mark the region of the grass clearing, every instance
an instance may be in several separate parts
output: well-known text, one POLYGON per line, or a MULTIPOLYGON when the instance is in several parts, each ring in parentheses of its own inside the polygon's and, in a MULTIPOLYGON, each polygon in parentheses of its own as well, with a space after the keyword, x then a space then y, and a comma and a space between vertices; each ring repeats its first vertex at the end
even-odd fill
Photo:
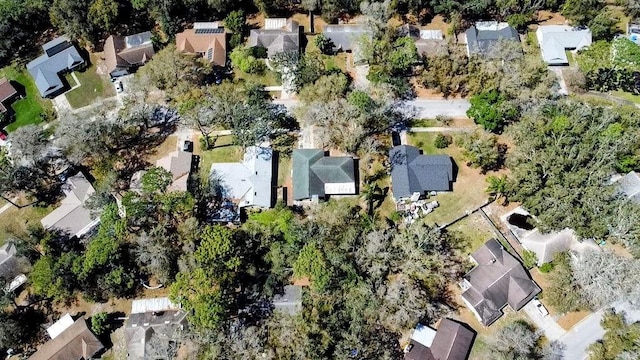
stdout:
POLYGON ((261 84, 265 86, 278 86, 282 84, 277 73, 267 68, 262 74, 248 74, 234 67, 233 74, 234 80, 249 81, 261 84))
POLYGON ((44 121, 47 113, 51 114, 54 110, 50 100, 42 99, 33 79, 24 66, 13 64, 0 70, 0 76, 4 77, 8 80, 16 82, 25 89, 17 88, 18 91, 24 90, 24 98, 14 102, 11 106, 15 112, 15 121, 8 125, 5 129, 9 132, 13 131, 18 128, 30 124, 38 124, 44 121))
POLYGON ((27 236, 27 229, 32 226, 40 226, 40 220, 54 209, 54 207, 44 207, 28 206, 23 208, 19 208, 12 206, 0 215, 0 243, 4 243, 11 236, 23 237, 27 236))
MULTIPOLYGON (((92 65, 81 71, 74 72, 80 83, 80 87, 66 93, 65 95, 70 105, 75 109, 81 108, 90 105, 98 100, 115 96, 116 94, 114 87, 108 77, 100 75, 96 71, 96 60, 92 57, 92 65)), ((73 77, 69 76, 67 77, 72 79, 69 82, 70 84, 74 82, 73 77)))
POLYGON ((465 253, 470 254, 484 244, 489 238, 495 238, 495 234, 489 226, 484 218, 478 213, 474 213, 466 218, 454 224, 447 228, 447 231, 453 233, 461 238, 466 244, 465 253))
POLYGON ((453 184, 453 191, 440 193, 430 198, 430 200, 436 200, 441 205, 431 213, 424 217, 425 223, 441 225, 445 224, 482 205, 487 201, 488 196, 485 192, 486 184, 485 180, 487 176, 480 173, 480 169, 474 169, 467 166, 463 157, 461 149, 453 144, 444 149, 439 149, 434 146, 433 143, 437 133, 410 133, 408 136, 409 143, 422 149, 424 154, 447 154, 452 157, 458 169, 457 172, 456 180, 453 184))
POLYGON ((194 143, 194 153, 199 154, 201 158, 200 161, 200 174, 205 177, 208 177, 212 163, 219 163, 238 162, 242 160, 243 155, 241 147, 233 144, 233 136, 229 135, 224 136, 220 136, 215 143, 215 148, 211 150, 203 151, 200 146, 199 141, 194 143))
POLYGON ((152 153, 145 158, 149 163, 154 164, 160 159, 166 156, 170 153, 177 150, 177 143, 178 137, 175 135, 171 135, 166 138, 164 142, 154 149, 152 153))
POLYGON ((433 127, 438 125, 438 124, 437 120, 433 119, 414 119, 413 121, 412 119, 410 126, 413 127, 433 127))
POLYGON ((619 90, 615 91, 612 91, 611 94, 612 95, 621 99, 632 102, 636 104, 640 104, 640 97, 639 95, 635 95, 624 91, 619 90))

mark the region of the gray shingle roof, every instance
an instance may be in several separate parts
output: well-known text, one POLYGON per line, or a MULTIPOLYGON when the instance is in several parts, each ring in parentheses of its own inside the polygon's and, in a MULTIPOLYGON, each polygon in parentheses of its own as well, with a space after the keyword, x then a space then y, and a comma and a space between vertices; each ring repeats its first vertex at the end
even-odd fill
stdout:
POLYGON ((628 198, 636 203, 640 203, 640 177, 636 172, 632 171, 624 176, 617 180, 619 192, 623 194, 628 198))
POLYGON ((27 64, 27 69, 33 78, 40 92, 41 96, 46 97, 55 93, 63 88, 64 86, 59 74, 69 71, 85 63, 84 59, 82 58, 77 49, 66 36, 62 36, 43 45, 44 54, 27 64))
POLYGON ((251 47, 260 46, 266 48, 268 56, 272 57, 278 53, 285 52, 300 52, 300 29, 298 23, 288 19, 287 25, 279 29, 251 29, 248 44, 251 47))
POLYGON ((422 193, 430 191, 450 191, 453 178, 453 164, 451 158, 447 155, 422 155, 419 149, 415 147, 407 145, 399 145, 390 150, 389 157, 391 164, 391 173, 393 190, 393 194, 396 199, 410 197, 414 192, 422 193))
POLYGON ((467 40, 467 46, 469 55, 474 54, 488 54, 497 43, 501 40, 519 41, 519 36, 516 30, 510 26, 499 27, 494 30, 482 29, 477 29, 476 26, 472 26, 465 32, 467 40))
POLYGON ((355 170, 353 158, 348 156, 334 157, 325 156, 325 151, 318 149, 294 149, 293 154, 293 198, 296 200, 308 199, 315 195, 319 197, 324 197, 331 194, 355 194, 355 170), (331 184, 350 184, 348 192, 336 192, 331 189, 327 191, 331 184))
POLYGON ((357 42, 362 36, 371 36, 372 32, 364 25, 358 24, 345 24, 343 25, 326 25, 323 30, 323 33, 327 38, 331 40, 334 45, 334 51, 353 51, 357 42))
POLYGON ((502 308, 507 305, 516 311, 520 309, 541 291, 537 284, 531 279, 521 263, 503 248, 497 240, 491 239, 471 255, 477 265, 463 278, 472 286, 462 294, 463 299, 472 306, 481 319, 482 322, 486 327, 502 316, 502 308))
POLYGON ((460 323, 444 318, 440 322, 437 330, 434 336, 432 329, 419 324, 413 334, 410 342, 413 346, 410 351, 406 352, 404 356, 404 360, 466 360, 472 346, 475 335, 475 333, 460 323), (428 329, 419 331, 421 333, 430 332, 429 336, 415 336, 419 329, 428 329))

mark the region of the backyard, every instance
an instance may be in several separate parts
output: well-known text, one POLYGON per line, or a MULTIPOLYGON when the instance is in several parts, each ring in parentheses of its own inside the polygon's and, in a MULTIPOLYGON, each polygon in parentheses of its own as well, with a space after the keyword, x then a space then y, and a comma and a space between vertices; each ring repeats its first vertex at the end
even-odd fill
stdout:
POLYGON ((9 238, 13 236, 22 237, 26 236, 30 227, 40 225, 40 220, 54 209, 52 207, 44 208, 43 207, 29 206, 22 208, 12 206, 0 214, 0 244, 4 243, 9 238))
POLYGON ((471 168, 467 166, 462 154, 461 149, 453 144, 444 149, 439 149, 435 147, 433 143, 437 133, 411 133, 407 135, 409 143, 423 150, 423 154, 447 154, 451 156, 455 162, 454 173, 455 181, 453 184, 453 191, 449 192, 439 193, 428 200, 437 200, 440 206, 424 218, 426 223, 431 224, 442 225, 448 223, 470 211, 474 210, 485 203, 489 196, 485 193, 486 184, 485 180, 487 176, 482 174, 479 169, 471 168))
POLYGON ((14 102, 11 106, 15 112, 15 120, 5 128, 9 133, 22 126, 30 124, 38 124, 45 120, 47 113, 52 115, 53 107, 50 100, 41 98, 39 93, 31 76, 23 66, 14 64, 0 70, 0 75, 8 80, 19 83, 24 89, 17 88, 19 92, 23 89, 26 94, 24 98, 14 102))
POLYGON ((212 163, 233 162, 241 161, 243 155, 239 146, 233 144, 233 136, 229 135, 220 136, 215 143, 215 148, 211 150, 202 151, 199 141, 194 142, 194 153, 200 155, 200 175, 206 178, 209 174, 212 163))
MULTIPOLYGON (((81 71, 74 72, 81 86, 64 94, 72 108, 76 109, 90 105, 97 100, 112 97, 116 95, 114 87, 107 76, 100 75, 96 72, 97 68, 96 64, 97 58, 91 55, 91 66, 81 71)), ((73 88, 75 82, 74 78, 68 74, 64 76, 73 88)))

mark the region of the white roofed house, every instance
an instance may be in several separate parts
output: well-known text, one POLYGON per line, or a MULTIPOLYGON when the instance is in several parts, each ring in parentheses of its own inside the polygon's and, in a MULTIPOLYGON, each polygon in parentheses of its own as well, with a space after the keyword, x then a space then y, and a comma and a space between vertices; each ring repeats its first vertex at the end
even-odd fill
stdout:
POLYGON ((92 230, 99 224, 100 220, 99 216, 93 214, 85 205, 86 202, 95 191, 92 185, 82 173, 78 174, 68 178, 63 188, 65 197, 57 208, 42 219, 41 224, 46 229, 53 229, 66 232, 71 236, 80 237, 86 234, 92 230))
POLYGON ((275 202, 275 188, 274 165, 277 161, 274 162, 274 151, 269 147, 253 146, 246 149, 242 162, 230 163, 215 163, 212 165, 211 172, 219 181, 223 192, 222 197, 233 201, 237 204, 239 208, 248 207, 256 207, 269 208, 273 206, 275 202))
POLYGON ((569 65, 569 61, 566 55, 566 50, 579 50, 591 45, 592 41, 592 36, 591 31, 587 28, 577 28, 564 25, 547 25, 545 26, 539 26, 536 33, 543 59, 548 65, 569 65))

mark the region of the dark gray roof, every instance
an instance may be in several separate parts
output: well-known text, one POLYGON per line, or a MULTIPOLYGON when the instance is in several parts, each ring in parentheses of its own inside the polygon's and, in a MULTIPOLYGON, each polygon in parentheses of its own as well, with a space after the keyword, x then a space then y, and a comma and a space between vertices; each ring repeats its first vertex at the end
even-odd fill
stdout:
POLYGON ((470 352, 473 342, 475 336, 474 332, 470 330, 466 327, 459 323, 445 318, 441 320, 432 345, 430 349, 433 355, 436 360, 465 360, 470 352))
POLYGON ((353 51, 356 43, 362 36, 371 36, 372 32, 364 25, 358 24, 345 24, 343 25, 326 25, 323 30, 323 34, 329 39, 331 40, 334 45, 334 51, 353 51))
POLYGON ((507 26, 494 30, 478 30, 475 25, 466 30, 467 45, 469 54, 487 54, 497 42, 503 39, 506 40, 519 41, 519 36, 517 31, 511 26, 507 26))
POLYGON ((285 52, 300 52, 300 29, 297 22, 290 20, 287 22, 287 26, 279 29, 251 29, 248 44, 251 47, 260 46, 266 48, 268 56, 271 57, 278 53, 285 52))
POLYGON ((177 340, 187 324, 186 313, 181 310, 168 310, 164 311, 139 313, 130 314, 126 325, 125 334, 127 343, 128 355, 127 359, 132 360, 161 359, 169 358, 165 354, 169 349, 169 342, 177 340))
POLYGON ((406 145, 400 145, 391 149, 389 155, 391 166, 391 174, 392 178, 393 194, 396 199, 410 197, 414 192, 422 193, 430 191, 447 191, 451 190, 451 183, 453 180, 453 164, 451 158, 447 155, 422 155, 419 149, 415 147, 406 145))
POLYGON ((325 189, 327 184, 337 184, 356 183, 355 171, 353 158, 348 156, 334 157, 325 156, 325 151, 318 149, 294 149, 293 154, 293 199, 298 200, 310 198, 314 195, 321 197, 326 196, 325 189))
POLYGON ((471 255, 477 266, 463 277, 470 284, 470 288, 463 292, 462 297, 469 305, 473 307, 484 325, 488 326, 502 315, 502 308, 507 305, 516 311, 520 309, 542 290, 536 285, 520 262, 504 249, 496 239, 491 239, 471 255))
POLYGON ((46 97, 55 93, 63 88, 64 86, 59 74, 68 71, 85 63, 77 49, 66 36, 62 36, 43 45, 44 54, 27 64, 27 69, 33 78, 40 92, 41 96, 46 97))

